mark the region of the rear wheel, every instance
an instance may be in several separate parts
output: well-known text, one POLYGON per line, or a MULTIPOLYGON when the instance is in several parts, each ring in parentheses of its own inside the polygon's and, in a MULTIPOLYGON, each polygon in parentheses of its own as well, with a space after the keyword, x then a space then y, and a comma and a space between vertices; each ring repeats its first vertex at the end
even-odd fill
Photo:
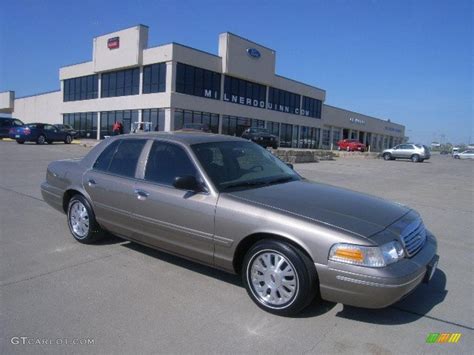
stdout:
POLYGON ((286 316, 295 315, 307 306, 314 298, 317 292, 317 278, 316 271, 312 262, 306 255, 290 244, 270 239, 265 239, 252 246, 245 256, 242 268, 242 278, 247 291, 250 297, 259 307, 268 312, 279 315, 286 316))
POLYGON ((67 135, 65 138, 64 143, 67 144, 71 144, 72 140, 72 139, 71 135, 67 135))
POLYGON ((37 138, 36 143, 41 145, 45 143, 46 141, 46 137, 43 135, 41 135, 37 138))
POLYGON ((22 140, 18 140, 17 138, 16 142, 19 144, 24 144, 24 141, 22 140))
POLYGON ((415 154, 411 156, 411 161, 415 163, 419 162, 420 160, 420 156, 417 154, 415 154))
POLYGON ((69 202, 67 213, 68 225, 71 233, 76 240, 82 243, 87 244, 93 243, 103 238, 104 232, 96 221, 94 213, 90 204, 84 196, 78 194, 73 196, 69 202))

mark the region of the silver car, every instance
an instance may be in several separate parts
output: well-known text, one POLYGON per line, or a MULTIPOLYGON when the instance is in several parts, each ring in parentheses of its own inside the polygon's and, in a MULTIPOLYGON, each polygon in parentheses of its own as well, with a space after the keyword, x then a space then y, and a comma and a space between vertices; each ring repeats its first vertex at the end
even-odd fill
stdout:
POLYGON ((404 159, 408 159, 414 162, 423 162, 431 157, 430 149, 426 146, 418 144, 410 144, 401 144, 389 149, 384 150, 382 153, 382 157, 386 160, 404 159))
POLYGON ((466 150, 462 152, 457 152, 453 154, 453 157, 456 159, 474 159, 474 150, 466 150))
POLYGON ((106 139, 94 148, 81 160, 66 160, 53 162, 48 166, 46 180, 41 186, 43 198, 49 204, 66 215, 71 234, 80 243, 91 243, 101 239, 106 231, 127 239, 233 273, 240 274, 250 297, 262 309, 280 315, 293 315, 300 311, 316 298, 367 308, 383 308, 399 300, 433 275, 438 261, 436 239, 425 226, 419 214, 408 207, 364 194, 306 180, 269 152, 256 144, 240 138, 194 132, 156 133, 118 136, 106 139))

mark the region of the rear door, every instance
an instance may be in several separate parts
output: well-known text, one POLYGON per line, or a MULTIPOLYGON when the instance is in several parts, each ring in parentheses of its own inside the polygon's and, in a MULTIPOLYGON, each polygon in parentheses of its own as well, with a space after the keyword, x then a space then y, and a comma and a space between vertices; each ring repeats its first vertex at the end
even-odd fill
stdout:
POLYGON ((132 233, 136 226, 132 217, 131 208, 133 200, 135 197, 134 192, 135 176, 139 159, 143 149, 146 143, 146 139, 121 139, 113 142, 105 148, 103 152, 99 156, 92 169, 86 172, 83 176, 83 186, 91 198, 95 214, 98 221, 104 228, 116 234, 131 237, 132 233))
POLYGON ((214 215, 218 197, 210 192, 198 193, 176 189, 173 185, 174 179, 179 176, 193 175, 198 179, 201 178, 197 168, 184 146, 173 143, 156 140, 152 144, 143 174, 143 179, 137 180, 133 202, 133 213, 139 228, 136 233, 136 239, 168 251, 210 264, 212 263, 213 257, 214 215))

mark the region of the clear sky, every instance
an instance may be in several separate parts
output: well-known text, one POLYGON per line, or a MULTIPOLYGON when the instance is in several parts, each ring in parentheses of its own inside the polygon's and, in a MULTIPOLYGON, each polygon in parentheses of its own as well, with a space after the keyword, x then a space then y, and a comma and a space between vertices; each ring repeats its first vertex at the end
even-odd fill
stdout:
POLYGON ((92 59, 92 37, 141 23, 150 26, 149 46, 174 41, 217 54, 218 33, 230 31, 277 50, 277 73, 327 90, 326 103, 381 118, 387 118, 406 125, 410 140, 425 143, 442 140, 456 143, 474 141, 473 114, 473 0, 378 0, 252 1, 242 0, 206 1, 116 0, 112 1, 92 0, 0 0, 0 91, 15 90, 17 97, 59 89, 58 67, 92 59))

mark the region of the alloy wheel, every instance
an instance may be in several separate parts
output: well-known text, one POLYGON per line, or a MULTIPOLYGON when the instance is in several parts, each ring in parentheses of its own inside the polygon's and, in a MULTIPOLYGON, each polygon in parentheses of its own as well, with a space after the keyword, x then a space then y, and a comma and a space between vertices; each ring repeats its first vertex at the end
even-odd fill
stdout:
POLYGON ((75 235, 78 239, 83 239, 88 235, 89 229, 89 223, 90 225, 89 216, 86 208, 80 201, 76 201, 70 206, 69 217, 69 222, 73 231, 75 235))

